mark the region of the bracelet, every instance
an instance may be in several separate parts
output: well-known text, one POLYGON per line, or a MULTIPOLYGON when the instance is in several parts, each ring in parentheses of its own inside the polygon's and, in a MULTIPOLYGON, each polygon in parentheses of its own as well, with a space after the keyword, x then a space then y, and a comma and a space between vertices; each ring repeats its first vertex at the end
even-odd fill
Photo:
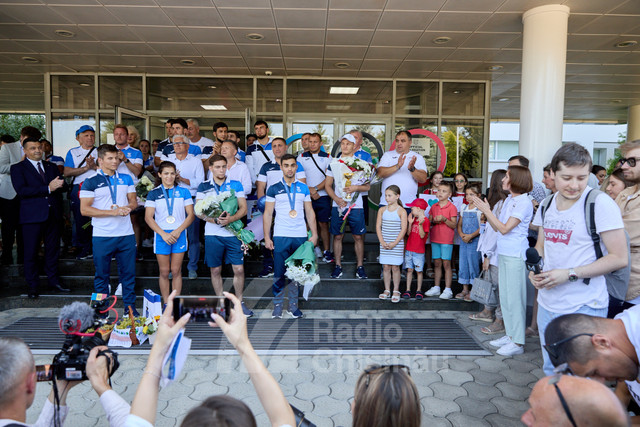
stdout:
POLYGON ((161 376, 151 371, 147 370, 146 370, 142 373, 144 374, 148 374, 153 376, 159 379, 161 379, 161 376))

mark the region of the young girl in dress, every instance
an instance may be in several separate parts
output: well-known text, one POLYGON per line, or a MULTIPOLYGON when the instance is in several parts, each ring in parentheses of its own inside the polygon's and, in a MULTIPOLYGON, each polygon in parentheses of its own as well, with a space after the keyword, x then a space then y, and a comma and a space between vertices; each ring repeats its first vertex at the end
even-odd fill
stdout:
POLYGON ((472 302, 470 295, 470 286, 475 278, 479 275, 480 269, 480 256, 477 249, 480 232, 481 213, 477 208, 472 201, 472 197, 481 197, 480 190, 475 186, 471 185, 466 188, 465 193, 465 197, 468 204, 463 204, 459 216, 459 220, 457 226, 457 230, 461 240, 460 245, 458 282, 463 285, 463 291, 456 295, 456 299, 462 299, 468 302, 472 302))
POLYGON ((175 185, 176 175, 176 167, 172 162, 164 161, 159 165, 159 174, 160 184, 148 193, 145 205, 145 219, 150 228, 154 231, 154 249, 159 265, 159 284, 163 301, 166 303, 170 293, 169 272, 173 278, 173 288, 180 294, 182 286, 182 278, 181 269, 184 255, 188 248, 186 230, 195 218, 192 199, 189 190, 175 185))
POLYGON ((404 259, 404 237, 406 233, 407 223, 407 211, 401 206, 399 186, 391 185, 385 191, 385 198, 387 205, 379 209, 377 217, 376 230, 380 245, 380 254, 379 261, 383 266, 383 276, 385 289, 383 293, 379 295, 380 299, 385 300, 390 297, 391 274, 393 273, 394 290, 391 299, 392 304, 400 302, 400 293, 399 289, 401 278, 401 272, 400 267, 403 263, 404 259))

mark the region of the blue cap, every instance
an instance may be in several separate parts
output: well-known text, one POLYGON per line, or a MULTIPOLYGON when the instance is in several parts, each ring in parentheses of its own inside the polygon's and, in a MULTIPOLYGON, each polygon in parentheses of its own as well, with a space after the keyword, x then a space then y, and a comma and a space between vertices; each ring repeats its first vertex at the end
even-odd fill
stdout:
POLYGON ((87 131, 95 132, 94 128, 88 125, 82 125, 76 132, 76 138, 80 134, 87 131))

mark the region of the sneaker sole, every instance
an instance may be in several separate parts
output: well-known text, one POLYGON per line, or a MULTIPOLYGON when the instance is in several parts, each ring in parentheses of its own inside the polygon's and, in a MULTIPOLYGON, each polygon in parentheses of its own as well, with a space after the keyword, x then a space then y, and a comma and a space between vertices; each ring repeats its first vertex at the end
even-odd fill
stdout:
POLYGON ((304 314, 300 316, 293 316, 295 315, 291 312, 287 311, 287 314, 291 316, 291 317, 295 319, 304 317, 304 314))
POLYGON ((496 351, 497 354, 503 356, 508 357, 517 355, 525 353, 524 352, 523 348, 519 351, 504 353, 500 353, 500 350, 496 351))
POLYGON ((264 278, 269 278, 274 276, 274 273, 270 273, 266 275, 260 275, 257 277, 264 278))
POLYGON ((272 315, 271 318, 274 319, 280 319, 283 317, 281 316, 276 316, 272 315))
POLYGON ((337 279, 342 277, 343 275, 343 273, 340 273, 340 274, 336 276, 332 275, 331 277, 334 279, 337 279))

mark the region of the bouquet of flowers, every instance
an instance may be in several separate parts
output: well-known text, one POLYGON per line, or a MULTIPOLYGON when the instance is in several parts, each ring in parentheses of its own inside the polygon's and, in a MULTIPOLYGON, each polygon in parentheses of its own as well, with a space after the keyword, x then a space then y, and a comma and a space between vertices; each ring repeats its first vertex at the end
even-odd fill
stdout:
POLYGON ((145 203, 148 193, 156 186, 147 176, 143 175, 141 179, 138 182, 135 187, 136 192, 136 196, 145 203))
MULTIPOLYGON (((197 216, 205 216, 211 218, 218 218, 224 211, 229 215, 234 215, 238 209, 238 202, 233 189, 229 192, 223 192, 219 194, 211 194, 196 203, 194 209, 197 216)), ((226 225, 224 228, 232 232, 241 242, 242 251, 246 254, 248 251, 249 245, 254 239, 254 235, 252 231, 243 228, 243 224, 241 220, 237 220, 232 223, 226 225)))
MULTIPOLYGON (((354 185, 369 185, 374 183, 376 171, 367 161, 355 157, 335 158, 330 165, 333 172, 336 188, 342 189, 354 185)), ((347 218, 354 206, 361 192, 355 192, 350 194, 343 194, 343 198, 348 204, 348 208, 339 209, 340 215, 344 218, 340 230, 344 232, 347 218), (345 213, 343 209, 347 209, 345 213)))
POLYGON ((314 251, 314 246, 312 242, 306 240, 285 262, 286 267, 285 276, 291 280, 299 284, 304 286, 303 296, 307 301, 311 291, 316 284, 320 282, 320 277, 317 273, 316 257, 314 251))

